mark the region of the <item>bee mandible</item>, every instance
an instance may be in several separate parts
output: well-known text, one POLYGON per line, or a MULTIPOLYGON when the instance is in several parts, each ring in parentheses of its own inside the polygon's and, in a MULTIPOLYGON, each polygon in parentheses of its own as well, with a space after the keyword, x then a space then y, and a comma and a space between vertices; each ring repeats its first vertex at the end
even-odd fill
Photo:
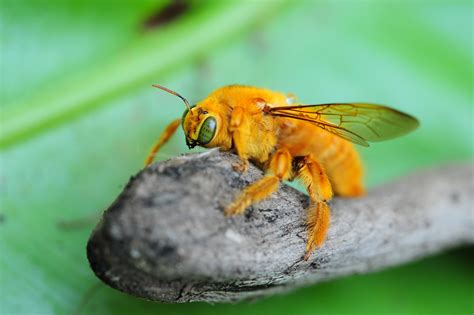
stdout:
POLYGON ((198 145, 207 148, 218 147, 222 150, 235 152, 241 161, 233 167, 236 171, 245 172, 251 160, 266 173, 262 178, 246 187, 225 210, 226 215, 241 215, 251 205, 266 198, 277 190, 282 180, 300 180, 308 192, 310 204, 306 210, 307 216, 307 240, 304 260, 308 259, 315 248, 322 245, 326 237, 330 221, 330 209, 327 203, 334 194, 345 197, 357 197, 364 194, 362 163, 353 143, 363 146, 369 146, 368 142, 375 142, 394 138, 414 130, 419 124, 416 118, 386 106, 364 103, 334 103, 314 105, 305 105, 297 104, 294 96, 250 86, 236 85, 225 86, 214 91, 203 100, 192 106, 183 96, 160 85, 152 85, 182 99, 186 106, 182 117, 171 122, 153 147, 145 162, 146 166, 150 164, 159 150, 181 125, 184 131, 187 146, 191 149, 198 145))

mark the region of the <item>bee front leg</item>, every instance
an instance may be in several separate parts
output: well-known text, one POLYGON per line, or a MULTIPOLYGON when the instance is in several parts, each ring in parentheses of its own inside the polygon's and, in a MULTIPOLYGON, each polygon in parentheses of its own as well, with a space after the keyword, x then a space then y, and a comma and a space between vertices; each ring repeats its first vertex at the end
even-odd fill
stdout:
POLYGON ((231 116, 229 130, 232 134, 233 143, 236 151, 241 161, 233 165, 234 170, 239 172, 243 172, 247 171, 249 164, 248 159, 248 155, 247 140, 249 131, 248 118, 243 108, 237 107, 233 109, 231 116))
POLYGON ((163 145, 167 143, 170 138, 175 132, 176 130, 179 126, 181 122, 181 119, 176 119, 169 124, 163 132, 150 151, 150 152, 145 160, 145 166, 146 166, 150 165, 153 161, 155 157, 156 154, 163 145))
POLYGON ((296 158, 296 178, 300 179, 307 189, 311 203, 307 210, 307 223, 308 237, 304 259, 308 260, 315 248, 321 246, 325 241, 330 221, 330 209, 326 202, 332 198, 333 193, 331 185, 326 172, 313 156, 310 155, 302 157, 296 158))
POLYGON ((291 174, 291 154, 285 149, 276 151, 272 158, 268 169, 265 176, 259 180, 246 187, 236 199, 235 201, 228 206, 225 210, 225 215, 234 215, 243 214, 246 208, 252 204, 266 198, 278 189, 280 181, 290 178, 291 174))

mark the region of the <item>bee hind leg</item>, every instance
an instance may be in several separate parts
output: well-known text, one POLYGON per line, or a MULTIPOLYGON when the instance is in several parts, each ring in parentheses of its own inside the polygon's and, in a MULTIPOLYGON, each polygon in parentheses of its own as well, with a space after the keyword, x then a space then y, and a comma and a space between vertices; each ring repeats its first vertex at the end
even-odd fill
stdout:
POLYGON ((330 211, 329 207, 326 202, 319 202, 315 203, 311 203, 310 206, 306 209, 307 215, 307 224, 308 236, 304 260, 308 260, 311 255, 315 249, 323 244, 325 240, 329 226, 330 220, 330 211))
POLYGON ((291 156, 287 150, 282 149, 275 152, 271 159, 270 164, 265 176, 259 180, 246 187, 240 194, 225 210, 225 215, 234 215, 243 214, 246 208, 252 204, 266 198, 278 189, 280 181, 287 179, 291 176, 291 156))
POLYGON ((313 156, 309 155, 307 156, 295 158, 294 165, 296 176, 305 186, 310 197, 310 206, 306 209, 307 215, 307 225, 308 237, 304 259, 308 260, 315 248, 321 246, 325 241, 330 221, 330 209, 326 202, 332 198, 333 193, 331 184, 325 171, 313 156))

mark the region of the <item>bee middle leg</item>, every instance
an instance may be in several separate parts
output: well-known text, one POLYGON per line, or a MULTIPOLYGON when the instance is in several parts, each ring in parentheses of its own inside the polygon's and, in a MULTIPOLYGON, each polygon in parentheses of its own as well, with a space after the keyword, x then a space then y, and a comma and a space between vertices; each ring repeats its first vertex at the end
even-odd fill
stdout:
POLYGON ((295 170, 295 177, 301 180, 305 186, 310 197, 310 206, 306 209, 307 213, 307 223, 308 237, 304 259, 308 260, 315 248, 321 246, 326 238, 327 233, 330 221, 330 209, 326 202, 332 198, 333 193, 330 181, 324 169, 312 155, 301 157, 296 157, 293 163, 295 170))
POLYGON ((271 159, 270 164, 265 176, 259 180, 246 187, 236 199, 225 210, 225 215, 234 215, 243 214, 246 208, 252 204, 266 198, 278 189, 280 181, 290 178, 292 173, 292 169, 291 164, 292 158, 289 152, 284 149, 282 149, 275 152, 271 159))
POLYGON ((247 135, 249 131, 248 120, 248 114, 245 113, 244 109, 240 107, 235 107, 232 112, 230 121, 229 130, 232 133, 232 137, 236 152, 240 159, 240 161, 233 165, 234 170, 239 172, 243 172, 247 171, 249 164, 248 160, 247 135))

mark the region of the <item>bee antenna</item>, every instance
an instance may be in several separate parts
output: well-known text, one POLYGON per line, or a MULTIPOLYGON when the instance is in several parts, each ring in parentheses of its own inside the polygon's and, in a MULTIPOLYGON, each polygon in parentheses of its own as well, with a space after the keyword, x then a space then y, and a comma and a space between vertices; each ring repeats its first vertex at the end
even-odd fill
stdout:
POLYGON ((188 110, 191 114, 192 115, 191 107, 189 103, 186 98, 185 98, 178 93, 167 88, 163 86, 156 84, 153 85, 153 87, 158 88, 176 96, 183 100, 188 110))

